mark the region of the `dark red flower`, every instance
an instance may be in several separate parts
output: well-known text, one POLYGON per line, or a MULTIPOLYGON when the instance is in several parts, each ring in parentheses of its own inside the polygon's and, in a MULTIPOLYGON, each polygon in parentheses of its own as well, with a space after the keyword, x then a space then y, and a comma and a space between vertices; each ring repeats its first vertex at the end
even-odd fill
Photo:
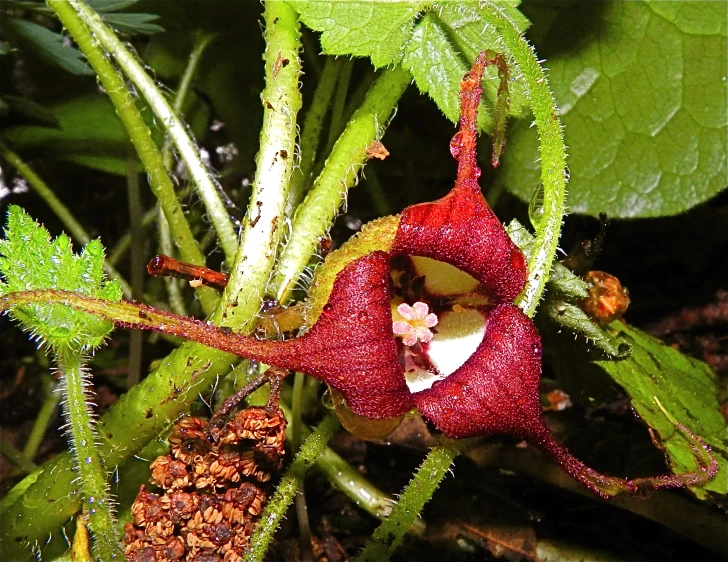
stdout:
POLYGON ((394 418, 415 408, 447 436, 457 438, 498 434, 515 437, 537 445, 556 460, 569 474, 600 495, 609 496, 641 488, 699 484, 715 474, 716 462, 696 473, 628 481, 600 474, 584 465, 554 439, 542 418, 539 389, 542 356, 541 341, 533 322, 512 303, 526 285, 527 263, 483 198, 478 182, 480 172, 476 160, 476 119, 484 67, 495 61, 482 52, 461 84, 461 127, 449 146, 459 165, 455 187, 443 199, 406 208, 399 217, 388 217, 371 223, 353 240, 328 256, 312 287, 307 317, 310 328, 300 337, 284 341, 269 341, 233 334, 206 323, 173 315, 144 305, 116 305, 81 297, 59 296, 57 300, 105 316, 120 325, 168 332, 244 357, 315 376, 340 393, 355 414, 371 419, 394 418))

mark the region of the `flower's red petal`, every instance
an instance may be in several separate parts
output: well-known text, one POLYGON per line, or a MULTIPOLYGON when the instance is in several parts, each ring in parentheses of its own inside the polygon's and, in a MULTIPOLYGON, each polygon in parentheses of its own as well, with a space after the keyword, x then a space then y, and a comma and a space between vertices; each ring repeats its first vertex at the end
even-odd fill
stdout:
POLYGON ((410 206, 403 211, 391 253, 427 257, 451 264, 466 272, 482 283, 488 294, 498 302, 512 302, 524 287, 527 275, 526 261, 522 253, 509 238, 500 222, 485 201, 475 180, 458 185, 447 195, 434 202, 410 206))
POLYGON ((383 252, 374 252, 352 262, 338 274, 328 301, 314 326, 302 337, 284 343, 274 364, 306 372, 326 382, 343 394, 351 410, 358 415, 374 419, 399 416, 413 408, 412 397, 406 384, 393 335, 389 285, 389 255, 383 252))
POLYGON ((480 171, 477 165, 476 145, 477 139, 477 110, 482 91, 480 84, 484 67, 489 64, 485 51, 477 59, 472 71, 468 73, 461 83, 461 112, 460 129, 451 142, 451 152, 458 161, 458 172, 456 184, 449 194, 437 201, 411 206, 403 211, 391 253, 433 258, 456 266, 476 278, 496 302, 512 302, 525 286, 527 271, 524 255, 509 238, 500 222, 482 196, 478 182, 480 171))
POLYGON ((512 304, 501 304, 494 307, 489 314, 483 339, 475 353, 457 371, 441 381, 435 382, 431 388, 414 394, 414 400, 418 410, 449 437, 458 438, 496 434, 513 436, 528 439, 540 434, 541 410, 539 399, 539 382, 541 371, 541 342, 533 322, 512 304))

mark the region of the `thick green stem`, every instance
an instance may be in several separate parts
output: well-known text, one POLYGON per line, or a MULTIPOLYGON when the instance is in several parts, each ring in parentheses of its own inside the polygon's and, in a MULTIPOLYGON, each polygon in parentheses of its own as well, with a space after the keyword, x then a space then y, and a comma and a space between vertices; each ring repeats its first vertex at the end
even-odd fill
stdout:
POLYGON ((317 153, 324 119, 329 107, 343 59, 336 59, 330 56, 326 61, 323 72, 312 98, 311 104, 306 112, 303 124, 300 145, 300 164, 293 174, 289 197, 289 205, 291 209, 295 210, 302 200, 309 183, 317 153))
POLYGON ((260 140, 260 147, 256 160, 256 173, 248 212, 244 221, 242 239, 224 296, 227 305, 218 310, 215 320, 227 324, 233 318, 245 318, 244 325, 249 326, 262 304, 266 285, 273 268, 284 226, 286 204, 292 175, 296 142, 296 117, 302 103, 299 87, 300 63, 300 31, 296 12, 284 2, 267 2, 264 15, 266 25, 265 80, 266 84, 261 97, 265 109, 260 140))
POLYGON ((308 470, 314 463, 340 426, 336 415, 331 413, 319 424, 313 433, 302 446, 298 454, 280 481, 273 496, 268 503, 262 515, 257 528, 252 538, 245 558, 246 562, 259 562, 263 560, 267 550, 269 542, 291 503, 308 470))
MULTIPOLYGON (((60 200, 51 189, 35 171, 0 139, 0 152, 5 160, 21 175, 57 216, 73 238, 80 245, 85 246, 90 241, 90 237, 84 228, 76 219, 71 212, 60 200)), ((131 298, 131 288, 129 284, 119 273, 107 258, 103 266, 105 271, 110 277, 118 280, 125 298, 131 298)))
MULTIPOLYGON (((204 265, 205 260, 196 243, 174 191, 174 186, 165 169, 160 152, 152 139, 151 134, 124 81, 97 42, 98 35, 92 34, 80 18, 78 12, 69 0, 49 0, 48 4, 54 11, 86 57, 115 107, 117 113, 125 127, 149 178, 150 187, 159 200, 173 233, 175 241, 179 247, 182 260, 198 265, 204 265)), ((216 296, 210 288, 200 287, 196 291, 204 309, 214 309, 216 296)))
POLYGON ((100 16, 81 0, 63 0, 69 3, 100 44, 111 56, 145 99, 174 144, 206 208, 207 213, 216 231, 227 261, 231 265, 237 249, 237 236, 224 203, 221 197, 222 190, 202 160, 198 149, 189 134, 185 125, 169 103, 166 97, 156 85, 136 56, 126 48, 116 35, 103 21, 100 16))
MULTIPOLYGON (((137 453, 166 427, 188 409, 190 403, 209 388, 237 359, 233 356, 196 343, 186 343, 160 362, 160 367, 127 392, 100 420, 98 430, 102 437, 101 453, 108 466, 115 466, 137 453)), ((80 507, 80 497, 74 485, 73 460, 69 453, 57 456, 18 484, 0 505, 3 515, 2 553, 9 559, 22 559, 28 554, 33 545, 44 544, 49 535, 54 535, 80 507)), ((244 245, 250 252, 235 269, 239 278, 247 265, 259 264, 255 270, 251 268, 250 289, 262 294, 271 266, 270 260, 258 257, 266 248, 275 247, 277 242, 261 239, 259 248, 252 244, 244 245)), ((281 42, 280 33, 294 38, 297 27, 296 15, 284 2, 269 2, 266 6, 266 16, 271 22, 278 18, 277 24, 268 26, 269 44, 281 42)), ((225 324, 242 332, 250 331, 260 303, 256 302, 244 314, 226 315, 225 324)), ((296 56, 276 76, 288 89, 297 92, 297 73, 284 79, 284 72, 298 66, 296 56)), ((233 301, 238 300, 238 292, 227 291, 218 309, 218 317, 225 317, 224 311, 234 308, 233 301)), ((277 186, 287 186, 291 173, 286 177, 276 176, 276 182, 263 184, 270 196, 277 186)), ((295 116, 289 116, 290 125, 286 130, 286 138, 295 139, 295 116)), ((266 135, 267 153, 279 138, 266 135)), ((275 199, 285 202, 285 193, 281 193, 275 199)), ((273 73, 272 64, 266 64, 267 73, 273 73)), ((260 177, 272 177, 261 168, 260 177)), ((254 213, 259 199, 252 202, 254 213)))
POLYGON ((543 214, 536 233, 535 251, 529 262, 529 274, 526 287, 517 303, 528 316, 533 316, 545 287, 557 249, 565 209, 566 193, 566 152, 561 124, 558 117, 558 112, 544 73, 532 48, 509 19, 493 3, 484 3, 482 12, 485 20, 495 28, 511 56, 520 69, 528 89, 528 94, 540 141, 541 178, 544 189, 543 214))
POLYGON ((439 446, 433 448, 399 499, 388 518, 376 529, 359 558, 358 562, 382 562, 389 559, 417 518, 425 504, 432 496, 449 469, 457 453, 456 449, 445 446, 439 446))
POLYGON ((63 402, 64 415, 67 421, 70 440, 70 446, 75 458, 75 469, 77 473, 82 497, 88 512, 88 525, 94 537, 94 553, 97 558, 102 560, 123 559, 123 554, 116 536, 115 523, 105 470, 98 445, 99 438, 89 406, 90 400, 88 375, 84 371, 83 358, 80 352, 67 349, 58 351, 56 358, 65 383, 65 398, 63 402))
POLYGON ((337 212, 344 200, 348 189, 354 184, 359 172, 367 159, 366 151, 373 141, 381 137, 398 101, 411 79, 411 74, 397 67, 382 72, 370 89, 362 106, 355 112, 343 133, 336 143, 321 173, 315 181, 314 186, 296 212, 291 235, 281 256, 271 293, 280 302, 286 301, 313 254, 320 238, 328 231, 337 212))

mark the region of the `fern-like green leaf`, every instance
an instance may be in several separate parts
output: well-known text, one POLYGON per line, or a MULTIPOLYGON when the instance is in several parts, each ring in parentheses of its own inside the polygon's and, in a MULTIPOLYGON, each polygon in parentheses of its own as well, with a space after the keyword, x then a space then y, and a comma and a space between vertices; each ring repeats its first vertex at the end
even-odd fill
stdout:
MULTIPOLYGON (((59 289, 114 301, 121 300, 121 290, 117 280, 107 281, 103 272, 104 249, 99 240, 91 241, 80 254, 74 254, 70 238, 63 233, 53 240, 47 230, 17 206, 9 206, 4 239, 0 240, 0 296, 13 292, 40 289, 59 289)), ((49 303, 40 303, 13 308, 9 314, 19 322, 24 330, 29 332, 41 343, 56 348, 62 347, 80 351, 88 351, 100 345, 113 327, 112 323, 61 305, 49 303)))

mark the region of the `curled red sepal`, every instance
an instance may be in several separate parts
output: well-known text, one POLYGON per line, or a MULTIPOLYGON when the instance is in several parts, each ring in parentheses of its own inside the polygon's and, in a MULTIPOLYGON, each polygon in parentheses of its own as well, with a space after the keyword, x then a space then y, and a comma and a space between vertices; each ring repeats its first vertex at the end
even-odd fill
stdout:
POLYGON ((480 84, 485 66, 494 62, 484 51, 478 56, 472 69, 463 79, 460 92, 461 106, 460 130, 453 138, 450 145, 451 154, 458 160, 457 180, 453 189, 440 200, 407 207, 402 214, 392 253, 430 257, 451 264, 468 273, 478 280, 495 302, 511 302, 524 288, 527 276, 527 266, 523 254, 510 239, 499 221, 484 199, 478 182, 481 172, 477 164, 477 110, 482 91, 480 84))

